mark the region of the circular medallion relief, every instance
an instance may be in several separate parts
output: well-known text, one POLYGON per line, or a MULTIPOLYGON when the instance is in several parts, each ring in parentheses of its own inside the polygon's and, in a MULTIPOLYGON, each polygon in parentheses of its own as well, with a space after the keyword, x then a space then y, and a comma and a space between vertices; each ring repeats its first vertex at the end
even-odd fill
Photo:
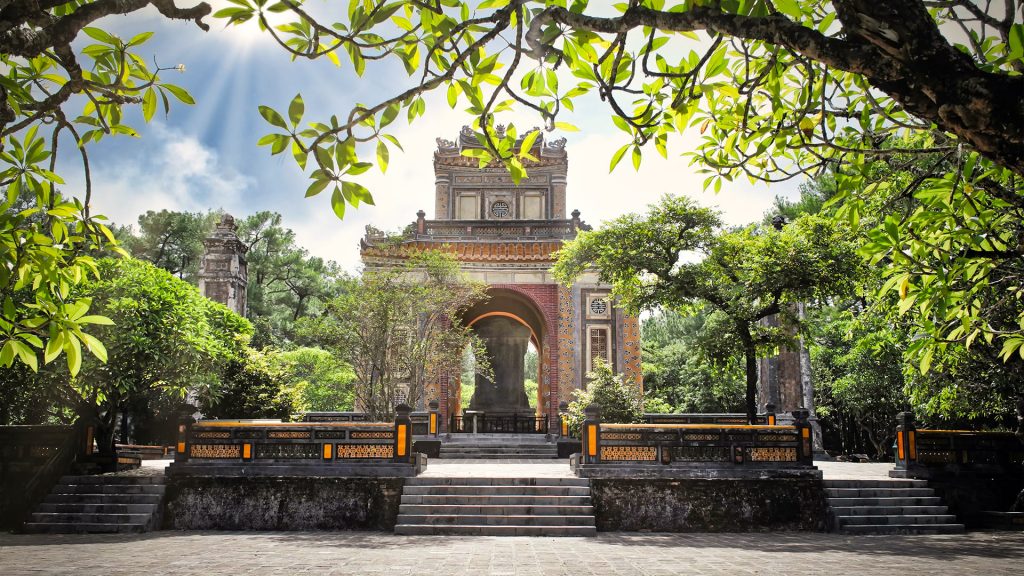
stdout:
POLYGON ((590 306, 591 312, 596 315, 604 315, 607 311, 607 300, 603 298, 596 298, 590 302, 590 306))
POLYGON ((509 216, 510 212, 510 207, 508 203, 504 201, 497 201, 492 204, 491 209, 491 213, 494 217, 501 218, 505 218, 509 216))

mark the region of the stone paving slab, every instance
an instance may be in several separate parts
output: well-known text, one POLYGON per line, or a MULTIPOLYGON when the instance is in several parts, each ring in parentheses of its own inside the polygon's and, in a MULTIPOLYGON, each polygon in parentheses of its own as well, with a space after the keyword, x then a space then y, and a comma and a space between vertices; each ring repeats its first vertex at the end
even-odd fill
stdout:
POLYGON ((0 573, 5 576, 48 575, 60 576, 175 575, 225 574, 266 576, 281 574, 453 575, 536 576, 573 575, 773 575, 788 574, 840 576, 851 575, 865 576, 954 573, 1005 576, 1024 573, 1024 532, 977 532, 964 535, 924 536, 851 536, 809 533, 717 534, 681 534, 603 533, 591 538, 469 537, 455 536, 398 536, 382 533, 294 533, 158 532, 142 535, 0 535, 0 573))

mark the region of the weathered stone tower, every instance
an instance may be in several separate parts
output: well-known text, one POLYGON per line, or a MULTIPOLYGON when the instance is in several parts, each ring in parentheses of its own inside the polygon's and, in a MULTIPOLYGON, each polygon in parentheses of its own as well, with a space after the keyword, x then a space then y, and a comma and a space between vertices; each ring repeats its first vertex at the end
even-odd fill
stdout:
POLYGON ((223 304, 240 315, 245 316, 247 309, 246 291, 247 287, 247 265, 245 257, 248 248, 241 242, 236 233, 237 227, 232 216, 225 213, 211 234, 204 241, 205 252, 200 265, 198 280, 198 288, 203 295, 210 299, 223 304))
MULTIPOLYGON (((822 450, 820 425, 815 414, 813 382, 811 376, 811 362, 809 352, 802 337, 797 335, 795 328, 782 326, 795 340, 791 346, 780 346, 776 356, 765 357, 758 360, 758 407, 763 408, 768 404, 774 405, 780 423, 791 423, 791 412, 799 408, 809 409, 811 426, 814 436, 814 446, 816 451, 822 450)), ((761 320, 765 326, 780 327, 780 319, 777 314, 761 320)), ((797 304, 794 309, 798 317, 804 319, 804 304, 797 304)))
POLYGON ((392 266, 411 250, 436 249, 453 253, 469 278, 488 284, 491 299, 464 312, 463 323, 474 328, 487 347, 495 374, 493 382, 477 380, 471 407, 459 404, 459 372, 457 366, 424 391, 426 399, 440 399, 443 423, 466 407, 494 414, 530 412, 555 420, 560 402, 571 400, 572 391, 586 385, 586 374, 600 357, 638 386, 642 386, 639 319, 625 314, 610 303, 610 286, 599 283, 596 272, 585 274, 571 288, 557 284, 551 273, 555 252, 581 230, 589 230, 577 210, 566 216, 566 179, 568 163, 564 138, 548 142, 538 136, 530 153, 537 161, 524 162, 529 175, 516 185, 500 163, 480 169, 477 159, 461 155, 464 149, 480 147, 471 130, 465 127, 456 141, 438 139, 434 159, 435 177, 434 220, 429 220, 421 210, 400 244, 384 241, 384 235, 369 227, 361 246, 361 257, 367 269, 392 266), (538 388, 536 408, 529 408, 523 388, 523 354, 531 341, 538 354, 538 388))

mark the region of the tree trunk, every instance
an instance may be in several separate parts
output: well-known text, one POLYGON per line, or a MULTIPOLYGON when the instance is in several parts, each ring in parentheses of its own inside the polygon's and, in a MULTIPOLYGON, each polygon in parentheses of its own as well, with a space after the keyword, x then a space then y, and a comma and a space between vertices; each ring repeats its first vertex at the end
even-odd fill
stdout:
MULTIPOLYGON (((1024 395, 1018 398, 1016 409, 1017 413, 1017 429, 1015 432, 1018 440, 1024 443, 1024 395)), ((1024 512, 1024 489, 1022 489, 1018 495, 1011 511, 1018 512, 1024 512)))
POLYGON ((745 360, 746 384, 746 396, 745 401, 747 418, 749 423, 753 425, 756 421, 757 407, 757 393, 758 375, 756 347, 747 327, 743 326, 740 330, 740 339, 743 344, 745 360))

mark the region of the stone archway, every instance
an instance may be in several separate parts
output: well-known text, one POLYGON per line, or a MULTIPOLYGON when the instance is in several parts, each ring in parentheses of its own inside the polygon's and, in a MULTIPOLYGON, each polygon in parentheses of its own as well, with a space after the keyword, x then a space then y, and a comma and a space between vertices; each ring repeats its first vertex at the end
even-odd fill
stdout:
POLYGON ((481 337, 488 352, 493 372, 493 380, 477 375, 475 392, 468 408, 492 414, 544 415, 548 413, 545 365, 542 355, 545 348, 545 338, 549 332, 545 319, 538 305, 527 296, 515 290, 493 288, 488 291, 492 298, 464 312, 464 322, 481 337), (539 357, 537 378, 538 386, 536 408, 530 408, 525 390, 524 357, 530 342, 536 349, 539 357))

